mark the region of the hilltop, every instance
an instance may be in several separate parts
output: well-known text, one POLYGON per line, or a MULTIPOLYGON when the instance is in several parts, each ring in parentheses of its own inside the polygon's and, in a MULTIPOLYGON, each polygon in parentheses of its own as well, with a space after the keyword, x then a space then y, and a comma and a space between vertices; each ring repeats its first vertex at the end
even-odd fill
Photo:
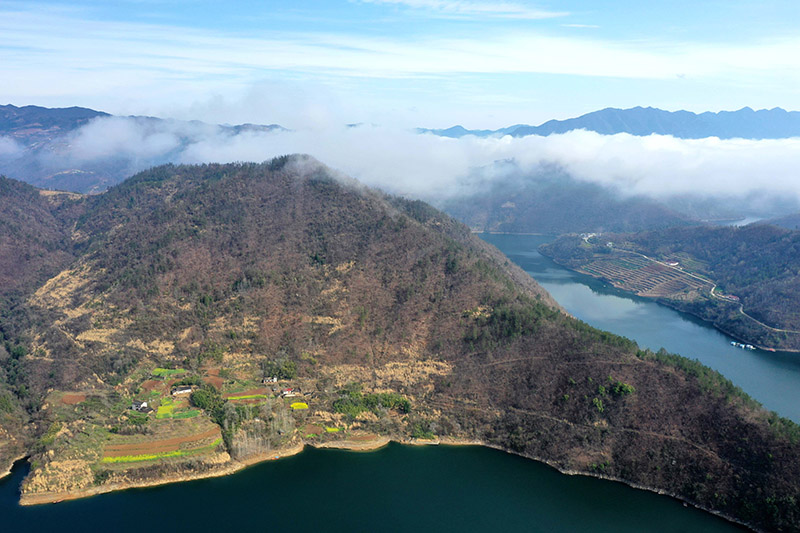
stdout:
POLYGON ((283 454, 304 444, 323 446, 352 445, 377 440, 478 442, 549 462, 561 470, 602 476, 673 494, 689 502, 764 529, 791 530, 800 522, 800 468, 797 426, 763 410, 717 373, 677 356, 640 350, 632 341, 596 330, 567 315, 532 279, 461 224, 421 202, 386 195, 335 174, 311 158, 293 155, 262 164, 163 166, 136 175, 103 194, 39 202, 28 186, 11 186, 24 192, 2 197, 3 205, 24 202, 49 210, 55 230, 46 247, 56 253, 50 268, 20 283, 13 301, 4 305, 1 390, 0 451, 6 464, 22 451, 32 455, 31 472, 22 489, 24 504, 168 480, 227 473, 246 463, 283 454))

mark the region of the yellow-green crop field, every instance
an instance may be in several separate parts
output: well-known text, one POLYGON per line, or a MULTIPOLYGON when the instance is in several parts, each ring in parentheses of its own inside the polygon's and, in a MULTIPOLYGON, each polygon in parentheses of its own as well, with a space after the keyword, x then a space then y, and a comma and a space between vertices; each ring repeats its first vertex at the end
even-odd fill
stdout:
POLYGON ((167 378, 187 372, 183 369, 174 369, 156 368, 152 371, 152 375, 158 377, 167 378))
POLYGON ((209 445, 201 448, 186 450, 178 450, 149 454, 136 455, 112 457, 104 457, 100 462, 107 463, 122 463, 147 461, 186 456, 207 452, 212 450, 222 443, 222 439, 217 439, 209 445))

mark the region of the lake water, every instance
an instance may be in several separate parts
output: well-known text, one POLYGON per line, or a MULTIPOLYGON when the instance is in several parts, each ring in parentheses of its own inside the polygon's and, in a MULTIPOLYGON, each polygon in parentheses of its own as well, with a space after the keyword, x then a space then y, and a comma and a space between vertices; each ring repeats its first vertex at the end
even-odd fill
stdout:
POLYGON ((702 511, 685 507, 678 501, 613 482, 580 476, 565 476, 543 464, 491 449, 475 447, 416 447, 393 444, 377 451, 367 453, 309 449, 294 457, 258 464, 232 476, 106 494, 86 499, 33 507, 19 507, 16 490, 27 468, 19 466, 10 479, 0 481, 0 523, 7 532, 78 532, 101 531, 140 533, 145 530, 185 532, 228 531, 256 532, 301 531, 358 532, 411 531, 466 532, 470 531, 549 532, 725 532, 742 531, 738 527, 702 511))
MULTIPOLYGON (((579 476, 565 476, 545 465, 491 449, 476 447, 410 447, 393 444, 378 451, 366 453, 309 449, 294 457, 256 465, 232 476, 142 489, 135 489, 52 505, 24 508, 18 505, 18 488, 28 466, 19 463, 10 477, 0 481, 0 522, 3 531, 17 532, 90 531, 139 532, 148 528, 170 531, 348 531, 484 531, 495 530, 535 532, 717 532, 742 531, 737 526, 669 498, 608 481, 579 476)), ((644 299, 628 296, 589 277, 570 272, 537 253, 537 247, 550 238, 534 236, 485 235, 485 239, 494 244, 542 284, 570 313, 593 325, 636 340, 641 346, 665 349, 695 358, 723 373, 766 406, 800 421, 800 356, 785 353, 749 352, 732 348, 727 337, 701 322, 644 299)))
POLYGON ((784 352, 750 351, 730 346, 732 339, 701 320, 640 297, 633 296, 591 277, 573 272, 560 266, 537 252, 538 245, 552 241, 552 236, 482 235, 484 239, 497 247, 535 279, 570 313, 591 325, 635 340, 639 345, 655 351, 662 347, 671 352, 698 360, 721 373, 769 409, 800 423, 800 354, 784 352))

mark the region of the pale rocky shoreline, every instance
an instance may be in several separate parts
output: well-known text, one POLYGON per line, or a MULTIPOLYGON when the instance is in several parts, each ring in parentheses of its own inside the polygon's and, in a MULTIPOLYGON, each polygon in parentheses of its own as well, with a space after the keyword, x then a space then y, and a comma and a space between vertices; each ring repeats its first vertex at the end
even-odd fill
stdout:
MULTIPOLYGON (((301 442, 266 453, 253 455, 237 460, 231 459, 220 467, 194 474, 168 474, 158 479, 112 483, 77 490, 58 492, 23 493, 20 498, 20 505, 27 506, 59 502, 83 498, 126 489, 151 487, 168 484, 224 476, 229 475, 256 464, 299 454, 308 446, 317 448, 340 449, 354 451, 373 451, 384 447, 393 441, 408 445, 433 445, 441 443, 438 439, 429 441, 416 439, 399 440, 377 435, 370 440, 354 440, 348 439, 315 444, 301 442)), ((448 439, 441 444, 479 445, 478 441, 459 441, 448 439)))

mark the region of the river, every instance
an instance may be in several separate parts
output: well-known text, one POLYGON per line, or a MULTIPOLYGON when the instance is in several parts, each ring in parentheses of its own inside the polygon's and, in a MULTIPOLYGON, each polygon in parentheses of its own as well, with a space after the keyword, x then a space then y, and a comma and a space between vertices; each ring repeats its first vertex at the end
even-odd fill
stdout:
POLYGON ((588 276, 571 271, 536 252, 539 245, 552 241, 553 237, 518 235, 481 235, 484 239, 497 247, 528 273, 541 285, 570 313, 591 325, 635 340, 639 345, 655 351, 662 347, 671 352, 695 359, 720 372, 767 408, 800 423, 800 354, 784 352, 750 351, 730 346, 732 339, 701 320, 656 303, 651 300, 634 296, 588 276))

